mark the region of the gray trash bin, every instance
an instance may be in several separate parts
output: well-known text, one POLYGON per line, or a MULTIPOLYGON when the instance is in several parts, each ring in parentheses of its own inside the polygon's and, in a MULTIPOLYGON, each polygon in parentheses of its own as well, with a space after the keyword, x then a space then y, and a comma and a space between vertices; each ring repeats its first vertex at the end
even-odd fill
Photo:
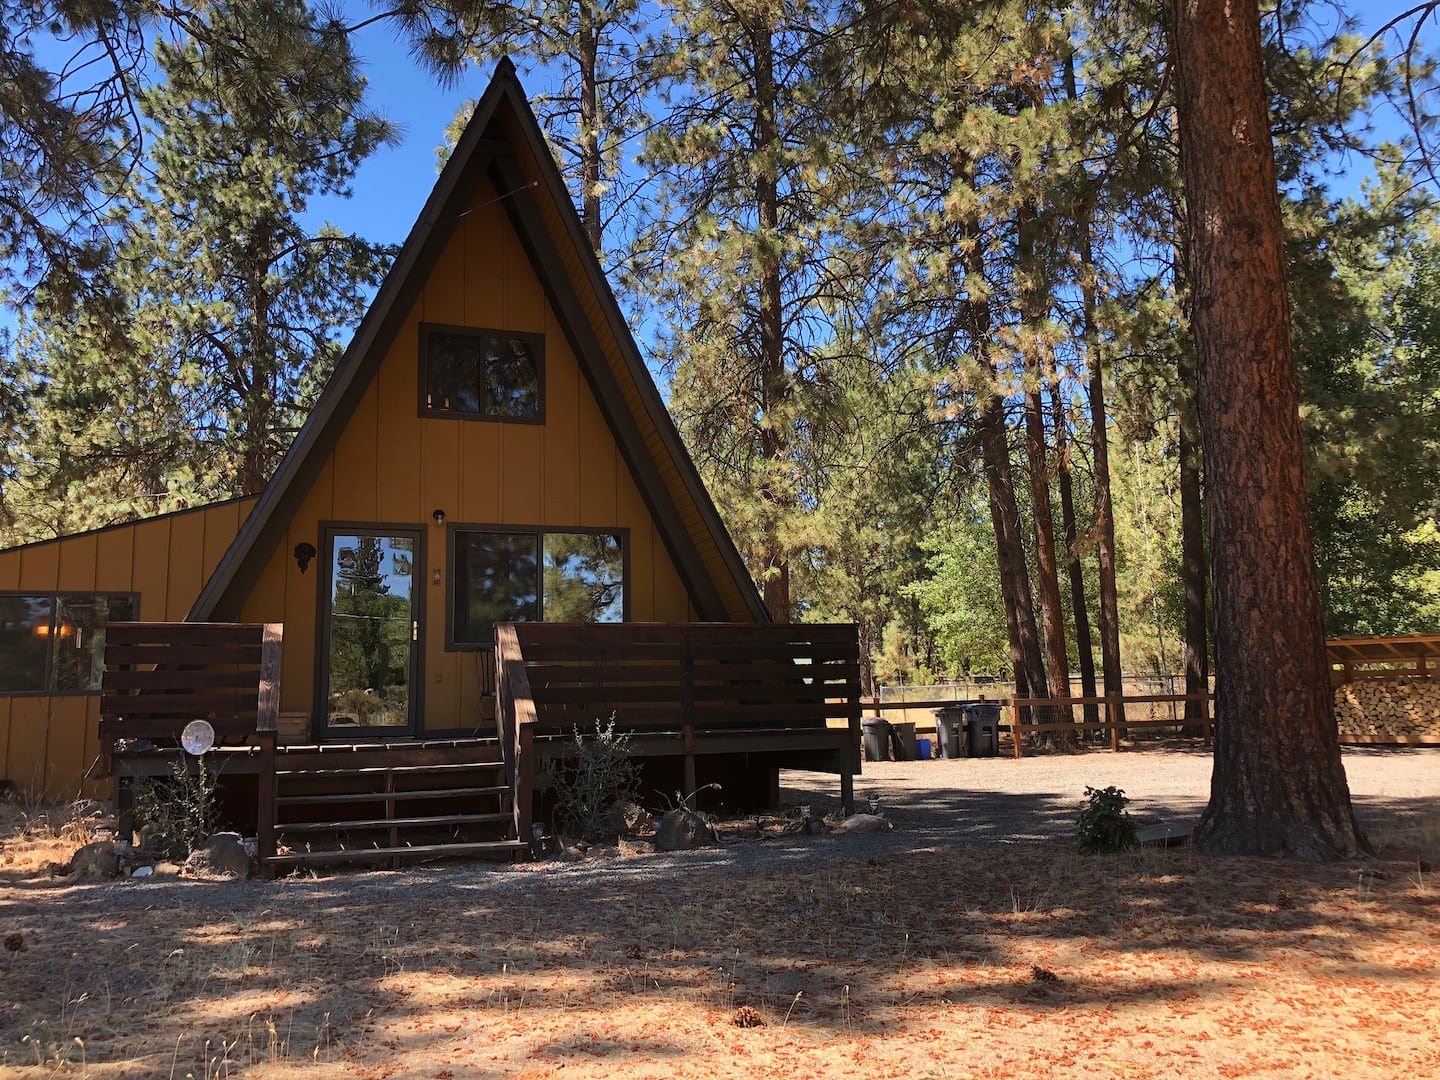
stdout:
POLYGON ((936 729, 939 750, 936 757, 953 759, 965 756, 964 733, 965 710, 963 706, 958 705, 933 709, 936 720, 936 729))
POLYGON ((889 747, 891 736, 890 724, 881 717, 864 718, 862 729, 865 761, 889 761, 889 747))
POLYGON ((998 733, 1000 714, 1000 705, 987 703, 968 706, 966 710, 965 734, 964 741, 967 757, 994 757, 998 755, 998 733))
POLYGON ((909 722, 891 723, 893 756, 895 761, 912 761, 917 760, 918 754, 916 739, 916 724, 909 722))

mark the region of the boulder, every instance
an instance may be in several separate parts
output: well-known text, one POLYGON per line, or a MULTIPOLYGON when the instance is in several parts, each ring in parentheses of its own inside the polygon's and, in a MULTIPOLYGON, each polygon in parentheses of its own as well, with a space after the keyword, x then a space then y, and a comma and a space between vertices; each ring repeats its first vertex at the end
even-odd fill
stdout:
POLYGON ((178 877, 181 871, 181 867, 175 863, 167 861, 162 861, 155 864, 153 867, 152 877, 156 879, 174 878, 178 877))
POLYGON ((894 826, 890 821, 882 816, 862 813, 853 815, 841 822, 836 826, 838 830, 857 833, 890 831, 894 826))
POLYGON ((689 850, 717 842, 714 831, 702 815, 682 807, 667 811, 661 818, 657 827, 655 839, 655 851, 689 850))
POLYGON ((231 833, 220 833, 210 837, 205 847, 192 853, 186 861, 185 870, 192 875, 206 877, 220 876, 246 878, 250 875, 252 867, 251 857, 238 835, 231 833))
POLYGON ((71 858, 69 866, 70 873, 82 878, 113 878, 119 873, 119 858, 113 841, 97 841, 86 845, 76 851, 71 858))

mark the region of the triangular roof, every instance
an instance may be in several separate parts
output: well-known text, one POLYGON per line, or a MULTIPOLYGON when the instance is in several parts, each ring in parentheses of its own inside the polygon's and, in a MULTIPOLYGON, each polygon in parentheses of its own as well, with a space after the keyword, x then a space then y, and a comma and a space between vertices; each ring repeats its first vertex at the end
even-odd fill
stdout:
POLYGON ((481 180, 492 181, 515 230, 700 617, 708 621, 769 621, 764 604, 709 496, 648 371, 592 248, 510 60, 500 63, 408 237, 317 404, 189 613, 189 620, 234 619, 360 401, 481 180))

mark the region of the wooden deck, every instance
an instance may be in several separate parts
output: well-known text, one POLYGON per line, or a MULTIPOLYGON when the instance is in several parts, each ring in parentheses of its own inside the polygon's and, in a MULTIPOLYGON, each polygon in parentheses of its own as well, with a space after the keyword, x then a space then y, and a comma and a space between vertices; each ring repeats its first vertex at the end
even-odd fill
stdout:
POLYGON ((522 858, 530 852, 537 772, 543 762, 575 752, 573 734, 613 718, 637 758, 676 762, 687 794, 697 789, 697 765, 729 768, 742 791, 784 766, 838 773, 845 807, 853 805, 853 775, 860 770, 859 639, 854 626, 762 626, 747 624, 508 624, 497 627, 497 733, 494 737, 377 739, 305 745, 281 744, 278 719, 280 626, 168 623, 117 625, 108 640, 101 730, 107 776, 113 756, 119 803, 125 780, 166 774, 181 755, 174 745, 188 721, 207 718, 220 738, 244 743, 210 750, 225 776, 255 775, 258 853, 263 872, 335 862, 399 862, 452 855, 522 858))

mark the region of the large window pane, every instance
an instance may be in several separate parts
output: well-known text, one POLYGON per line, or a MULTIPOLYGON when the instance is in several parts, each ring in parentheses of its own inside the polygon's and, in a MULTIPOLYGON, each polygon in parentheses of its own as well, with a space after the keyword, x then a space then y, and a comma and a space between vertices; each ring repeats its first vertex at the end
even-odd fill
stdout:
POLYGON ((19 693, 46 690, 46 662, 50 644, 49 636, 53 627, 54 597, 47 595, 0 595, 0 692, 19 693))
POLYGON ((109 621, 130 621, 133 617, 133 599, 128 597, 83 596, 59 596, 55 614, 54 633, 50 635, 51 653, 52 688, 58 692, 83 692, 100 690, 104 669, 104 626, 109 621))
POLYGON ((499 417, 532 418, 539 416, 539 379, 537 358, 531 341, 515 338, 495 338, 486 343, 485 413, 499 417))
POLYGON ((332 538, 333 552, 329 613, 328 722, 330 726, 399 727, 410 723, 413 616, 414 540, 409 536, 339 535, 332 538))
POLYGON ((456 532, 455 538, 453 635, 456 643, 487 645, 494 641, 493 627, 496 622, 535 621, 538 617, 538 537, 534 534, 456 532))
POLYGON ((623 552, 619 535, 603 533, 546 533, 544 537, 544 560, 543 613, 546 622, 618 622, 623 620, 623 552))
POLYGON ((481 411, 480 340, 472 335, 449 333, 434 331, 427 336, 425 403, 428 410, 476 414, 481 411))

